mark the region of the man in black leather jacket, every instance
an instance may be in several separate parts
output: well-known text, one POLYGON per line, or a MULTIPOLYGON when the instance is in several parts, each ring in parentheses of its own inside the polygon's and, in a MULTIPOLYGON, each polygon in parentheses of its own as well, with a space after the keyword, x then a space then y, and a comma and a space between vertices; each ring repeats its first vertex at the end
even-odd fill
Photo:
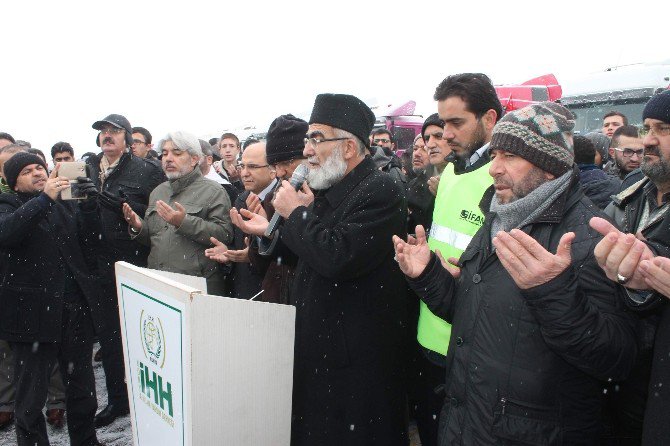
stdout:
POLYGON ((99 190, 98 199, 102 229, 101 248, 98 254, 98 266, 100 274, 101 303, 108 318, 105 331, 98 334, 102 350, 102 358, 108 393, 108 405, 96 417, 96 427, 111 424, 117 416, 129 413, 127 389, 124 380, 124 369, 114 265, 118 261, 124 261, 139 266, 146 266, 149 248, 142 245, 131 239, 122 211, 123 202, 127 202, 137 214, 143 217, 147 208, 149 196, 153 189, 166 179, 161 169, 153 163, 135 156, 128 150, 132 143, 132 127, 125 117, 112 113, 104 119, 93 124, 93 128, 99 131, 97 142, 103 152, 98 155, 89 157, 87 161, 92 178, 99 190))

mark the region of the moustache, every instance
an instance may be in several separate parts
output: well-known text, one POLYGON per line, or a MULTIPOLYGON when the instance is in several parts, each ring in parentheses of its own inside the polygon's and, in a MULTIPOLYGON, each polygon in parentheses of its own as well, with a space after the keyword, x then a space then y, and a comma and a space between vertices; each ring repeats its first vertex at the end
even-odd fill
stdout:
POLYGON ((652 155, 660 157, 660 151, 658 147, 656 146, 651 146, 649 147, 645 147, 644 150, 644 155, 652 155))
POLYGON ((113 143, 113 139, 110 137, 105 137, 103 140, 103 144, 104 144, 111 143, 109 144, 113 143))
POLYGON ((500 178, 495 178, 494 181, 494 186, 498 186, 511 187, 512 185, 510 182, 500 178))

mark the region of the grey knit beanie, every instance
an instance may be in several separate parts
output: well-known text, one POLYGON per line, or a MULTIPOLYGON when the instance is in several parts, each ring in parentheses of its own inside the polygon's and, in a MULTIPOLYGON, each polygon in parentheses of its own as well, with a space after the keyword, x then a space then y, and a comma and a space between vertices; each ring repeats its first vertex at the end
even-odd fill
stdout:
POLYGON ((502 150, 518 155, 545 171, 557 176, 561 176, 569 170, 574 163, 574 155, 572 133, 575 123, 573 114, 563 106, 552 102, 540 102, 506 114, 495 126, 489 150, 502 150))

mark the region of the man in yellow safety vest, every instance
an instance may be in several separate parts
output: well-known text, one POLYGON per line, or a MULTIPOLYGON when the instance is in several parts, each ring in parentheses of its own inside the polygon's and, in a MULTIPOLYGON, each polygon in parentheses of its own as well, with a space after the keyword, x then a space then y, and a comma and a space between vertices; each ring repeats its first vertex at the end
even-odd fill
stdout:
MULTIPOLYGON (((440 178, 428 244, 433 251, 439 251, 444 259, 459 257, 484 221, 484 217, 479 208, 479 202, 484 192, 492 183, 492 178, 488 173, 488 147, 495 124, 502 117, 502 107, 490 79, 482 73, 465 73, 448 76, 436 88, 434 98, 438 103, 439 118, 444 122, 443 136, 452 151, 446 160, 450 161, 440 178)), ((415 414, 422 444, 427 445, 437 444, 437 415, 442 405, 443 396, 433 390, 443 383, 445 374, 444 367, 451 329, 449 324, 432 313, 421 300, 417 331, 417 339, 420 351, 416 363, 413 387, 415 391, 415 414)))

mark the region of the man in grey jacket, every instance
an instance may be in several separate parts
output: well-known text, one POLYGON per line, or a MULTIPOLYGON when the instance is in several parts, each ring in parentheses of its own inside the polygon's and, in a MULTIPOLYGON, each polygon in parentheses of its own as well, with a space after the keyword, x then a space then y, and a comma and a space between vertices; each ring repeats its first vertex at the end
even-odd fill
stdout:
POLYGON ((169 180, 159 185, 151 194, 144 219, 140 218, 126 203, 123 207, 124 215, 128 222, 131 235, 138 241, 151 247, 147 267, 155 269, 203 277, 207 280, 208 294, 223 294, 223 276, 220 272, 218 263, 205 257, 204 250, 211 245, 210 236, 228 244, 232 239, 232 227, 229 214, 231 204, 227 194, 216 182, 203 177, 198 165, 202 154, 198 138, 185 132, 174 132, 168 134, 159 144, 158 150, 162 155, 162 167, 169 180))

